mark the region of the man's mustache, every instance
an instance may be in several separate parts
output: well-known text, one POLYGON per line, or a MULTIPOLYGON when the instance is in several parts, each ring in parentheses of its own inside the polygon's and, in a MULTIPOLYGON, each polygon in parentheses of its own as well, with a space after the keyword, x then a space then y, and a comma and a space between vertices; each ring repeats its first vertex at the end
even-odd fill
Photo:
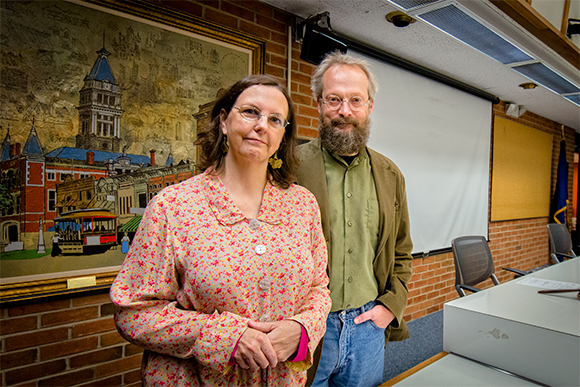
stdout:
POLYGON ((341 125, 348 124, 353 125, 353 126, 358 128, 359 124, 358 120, 352 117, 339 117, 331 119, 331 125, 335 127, 341 125))

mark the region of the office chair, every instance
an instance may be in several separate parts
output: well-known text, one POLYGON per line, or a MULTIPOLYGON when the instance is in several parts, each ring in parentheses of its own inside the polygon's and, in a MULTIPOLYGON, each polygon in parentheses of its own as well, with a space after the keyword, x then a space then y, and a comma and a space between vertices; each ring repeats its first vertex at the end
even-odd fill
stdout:
POLYGON ((464 290, 468 290, 472 292, 477 292, 481 290, 473 286, 489 278, 493 281, 494 285, 499 285, 499 282, 494 273, 494 265, 492 256, 486 238, 482 236, 462 236, 452 240, 452 248, 454 257, 456 282, 455 287, 460 297, 466 296, 464 290))
MULTIPOLYGON (((473 286, 489 278, 493 281, 494 285, 499 285, 499 282, 494 273, 494 265, 492 256, 486 238, 482 236, 464 236, 456 238, 452 241, 452 247, 454 256, 456 279, 456 289, 461 298, 466 295, 464 289, 473 292, 481 291, 473 286)), ((511 268, 504 268, 502 269, 515 273, 515 278, 523 276, 533 271, 523 271, 511 268)))
POLYGON ((576 254, 573 250, 573 246, 571 236, 565 224, 554 224, 556 223, 547 225, 549 231, 550 247, 550 255, 554 263, 560 263, 566 258, 575 258, 576 254))

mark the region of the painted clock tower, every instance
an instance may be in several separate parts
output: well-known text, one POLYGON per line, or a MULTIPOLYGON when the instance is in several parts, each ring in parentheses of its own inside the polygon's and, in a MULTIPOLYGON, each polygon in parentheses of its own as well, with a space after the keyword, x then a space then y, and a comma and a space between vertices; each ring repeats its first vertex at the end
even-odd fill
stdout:
POLYGON ((79 132, 76 137, 76 148, 113 152, 120 152, 120 119, 123 113, 121 106, 121 93, 119 85, 117 85, 107 58, 110 54, 104 47, 97 52, 98 57, 89 75, 84 78, 84 85, 80 92, 79 115, 79 132))

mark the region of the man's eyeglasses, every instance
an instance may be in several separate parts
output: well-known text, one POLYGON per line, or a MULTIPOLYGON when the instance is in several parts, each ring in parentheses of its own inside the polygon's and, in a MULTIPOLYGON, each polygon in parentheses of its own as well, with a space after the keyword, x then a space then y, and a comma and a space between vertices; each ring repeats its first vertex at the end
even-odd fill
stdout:
MULTIPOLYGON (((234 107, 245 120, 253 122, 257 122, 263 115, 258 108, 251 106, 244 105, 239 107, 234 107)), ((289 123, 281 114, 273 113, 267 116, 267 121, 270 127, 281 130, 285 128, 289 123)))
POLYGON ((330 95, 326 98, 322 99, 323 103, 327 105, 329 109, 333 110, 337 110, 341 107, 344 102, 347 102, 349 106, 352 111, 358 111, 362 109, 367 104, 369 100, 365 101, 362 97, 354 96, 349 99, 343 99, 338 96, 334 95, 330 95))

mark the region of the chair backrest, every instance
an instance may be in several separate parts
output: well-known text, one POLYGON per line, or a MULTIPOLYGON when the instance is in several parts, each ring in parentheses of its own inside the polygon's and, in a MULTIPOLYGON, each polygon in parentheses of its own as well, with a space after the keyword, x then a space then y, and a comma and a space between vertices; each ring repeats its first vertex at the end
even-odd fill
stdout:
POLYGON ((455 267, 456 288, 460 296, 466 295, 459 289, 459 285, 467 285, 472 287, 479 283, 491 278, 495 285, 499 284, 494 274, 494 265, 492 255, 485 237, 481 236, 463 236, 454 239, 452 242, 452 248, 454 257, 455 267))
POLYGON ((562 224, 551 223, 547 225, 549 231, 550 245, 550 250, 552 258, 556 264, 562 261, 558 258, 558 254, 563 254, 568 255, 574 257, 576 256, 573 250, 573 245, 570 233, 566 225, 562 224))

